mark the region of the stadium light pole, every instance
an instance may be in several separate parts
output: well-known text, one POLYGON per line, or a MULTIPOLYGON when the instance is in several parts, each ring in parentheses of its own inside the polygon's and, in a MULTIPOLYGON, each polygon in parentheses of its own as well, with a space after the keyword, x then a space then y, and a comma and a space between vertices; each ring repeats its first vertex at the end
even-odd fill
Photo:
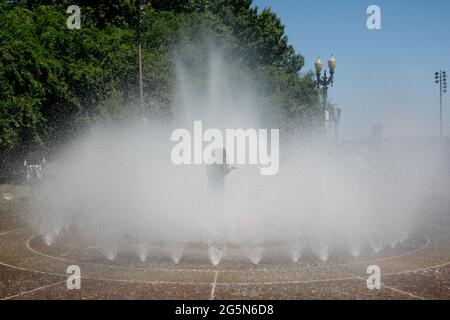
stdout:
POLYGON ((317 89, 321 89, 322 95, 322 109, 325 122, 325 127, 329 116, 329 111, 327 105, 328 87, 331 86, 332 88, 334 81, 334 76, 336 64, 336 60, 332 54, 328 61, 328 65, 330 74, 329 78, 327 75, 327 71, 325 69, 322 77, 322 73, 323 65, 320 56, 315 62, 315 67, 317 79, 317 89))
POLYGON ((443 135, 443 112, 442 105, 443 97, 443 93, 447 93, 447 75, 446 71, 444 71, 440 70, 440 71, 435 73, 435 84, 439 84, 440 94, 440 136, 442 139, 443 135))

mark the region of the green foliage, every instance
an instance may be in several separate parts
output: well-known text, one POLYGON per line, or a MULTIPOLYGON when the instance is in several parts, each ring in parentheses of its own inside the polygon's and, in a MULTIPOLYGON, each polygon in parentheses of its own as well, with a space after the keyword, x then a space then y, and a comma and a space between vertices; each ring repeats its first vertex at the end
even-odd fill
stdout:
POLYGON ((66 141, 77 132, 98 119, 127 117, 137 105, 137 68, 136 43, 139 34, 142 41, 144 72, 143 78, 147 109, 138 111, 150 114, 154 111, 170 116, 174 84, 173 57, 189 56, 188 52, 178 52, 181 42, 193 43, 192 54, 196 52, 195 45, 206 45, 199 38, 212 39, 215 44, 225 51, 228 59, 250 73, 262 86, 263 97, 274 106, 270 111, 274 117, 284 116, 303 126, 317 118, 317 93, 311 74, 299 75, 305 61, 289 44, 283 25, 278 17, 268 9, 260 11, 248 0, 110 0, 99 2, 81 0, 76 2, 82 9, 82 29, 69 31, 66 26, 66 9, 73 1, 59 0, 12 1, 0 0, 0 152, 4 155, 25 153, 29 147, 38 145, 51 149, 66 141), (139 4, 145 4, 144 12, 139 8, 139 4))

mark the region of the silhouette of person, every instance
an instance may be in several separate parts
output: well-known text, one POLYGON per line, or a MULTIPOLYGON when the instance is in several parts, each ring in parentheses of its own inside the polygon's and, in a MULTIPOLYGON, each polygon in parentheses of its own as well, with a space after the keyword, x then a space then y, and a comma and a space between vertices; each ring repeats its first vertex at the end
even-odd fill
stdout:
POLYGON ((212 192, 217 193, 223 193, 225 189, 225 178, 229 173, 238 168, 230 166, 227 162, 226 156, 226 152, 225 148, 221 148, 213 150, 212 154, 212 158, 214 159, 212 164, 207 165, 207 172, 209 188, 212 192), (219 161, 220 158, 223 161, 219 161))

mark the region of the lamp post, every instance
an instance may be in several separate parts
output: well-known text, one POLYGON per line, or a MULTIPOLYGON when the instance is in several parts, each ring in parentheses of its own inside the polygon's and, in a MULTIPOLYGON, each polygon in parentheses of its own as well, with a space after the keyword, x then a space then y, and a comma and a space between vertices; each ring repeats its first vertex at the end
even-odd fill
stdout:
POLYGON ((443 112, 442 107, 443 93, 447 93, 447 75, 446 71, 444 71, 440 70, 440 71, 435 73, 435 84, 439 84, 440 92, 440 135, 441 139, 443 135, 443 112))
POLYGON ((322 110, 324 117, 325 123, 326 123, 328 116, 329 111, 327 107, 327 103, 328 89, 329 86, 333 86, 334 80, 334 76, 336 61, 332 54, 328 61, 329 72, 330 74, 328 78, 327 73, 325 69, 323 75, 322 74, 323 65, 320 57, 315 61, 315 67, 317 79, 317 88, 321 89, 322 93, 322 110))

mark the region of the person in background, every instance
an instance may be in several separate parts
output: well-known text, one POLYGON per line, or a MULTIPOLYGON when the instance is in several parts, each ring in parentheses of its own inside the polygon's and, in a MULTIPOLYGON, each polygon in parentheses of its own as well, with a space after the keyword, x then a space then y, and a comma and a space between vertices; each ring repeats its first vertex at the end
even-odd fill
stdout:
POLYGON ((45 167, 47 163, 46 159, 42 158, 39 162, 36 162, 30 163, 26 160, 23 161, 23 166, 25 170, 25 176, 26 182, 30 185, 31 189, 31 193, 33 196, 34 192, 34 186, 39 183, 42 182, 44 174, 43 173, 45 167))
POLYGON ((229 173, 238 168, 230 166, 227 162, 226 156, 226 152, 225 148, 219 148, 212 151, 212 157, 215 161, 211 164, 207 165, 207 172, 209 189, 215 193, 223 193, 225 189, 225 178, 229 173), (221 158, 223 159, 222 164, 217 159, 221 158))

